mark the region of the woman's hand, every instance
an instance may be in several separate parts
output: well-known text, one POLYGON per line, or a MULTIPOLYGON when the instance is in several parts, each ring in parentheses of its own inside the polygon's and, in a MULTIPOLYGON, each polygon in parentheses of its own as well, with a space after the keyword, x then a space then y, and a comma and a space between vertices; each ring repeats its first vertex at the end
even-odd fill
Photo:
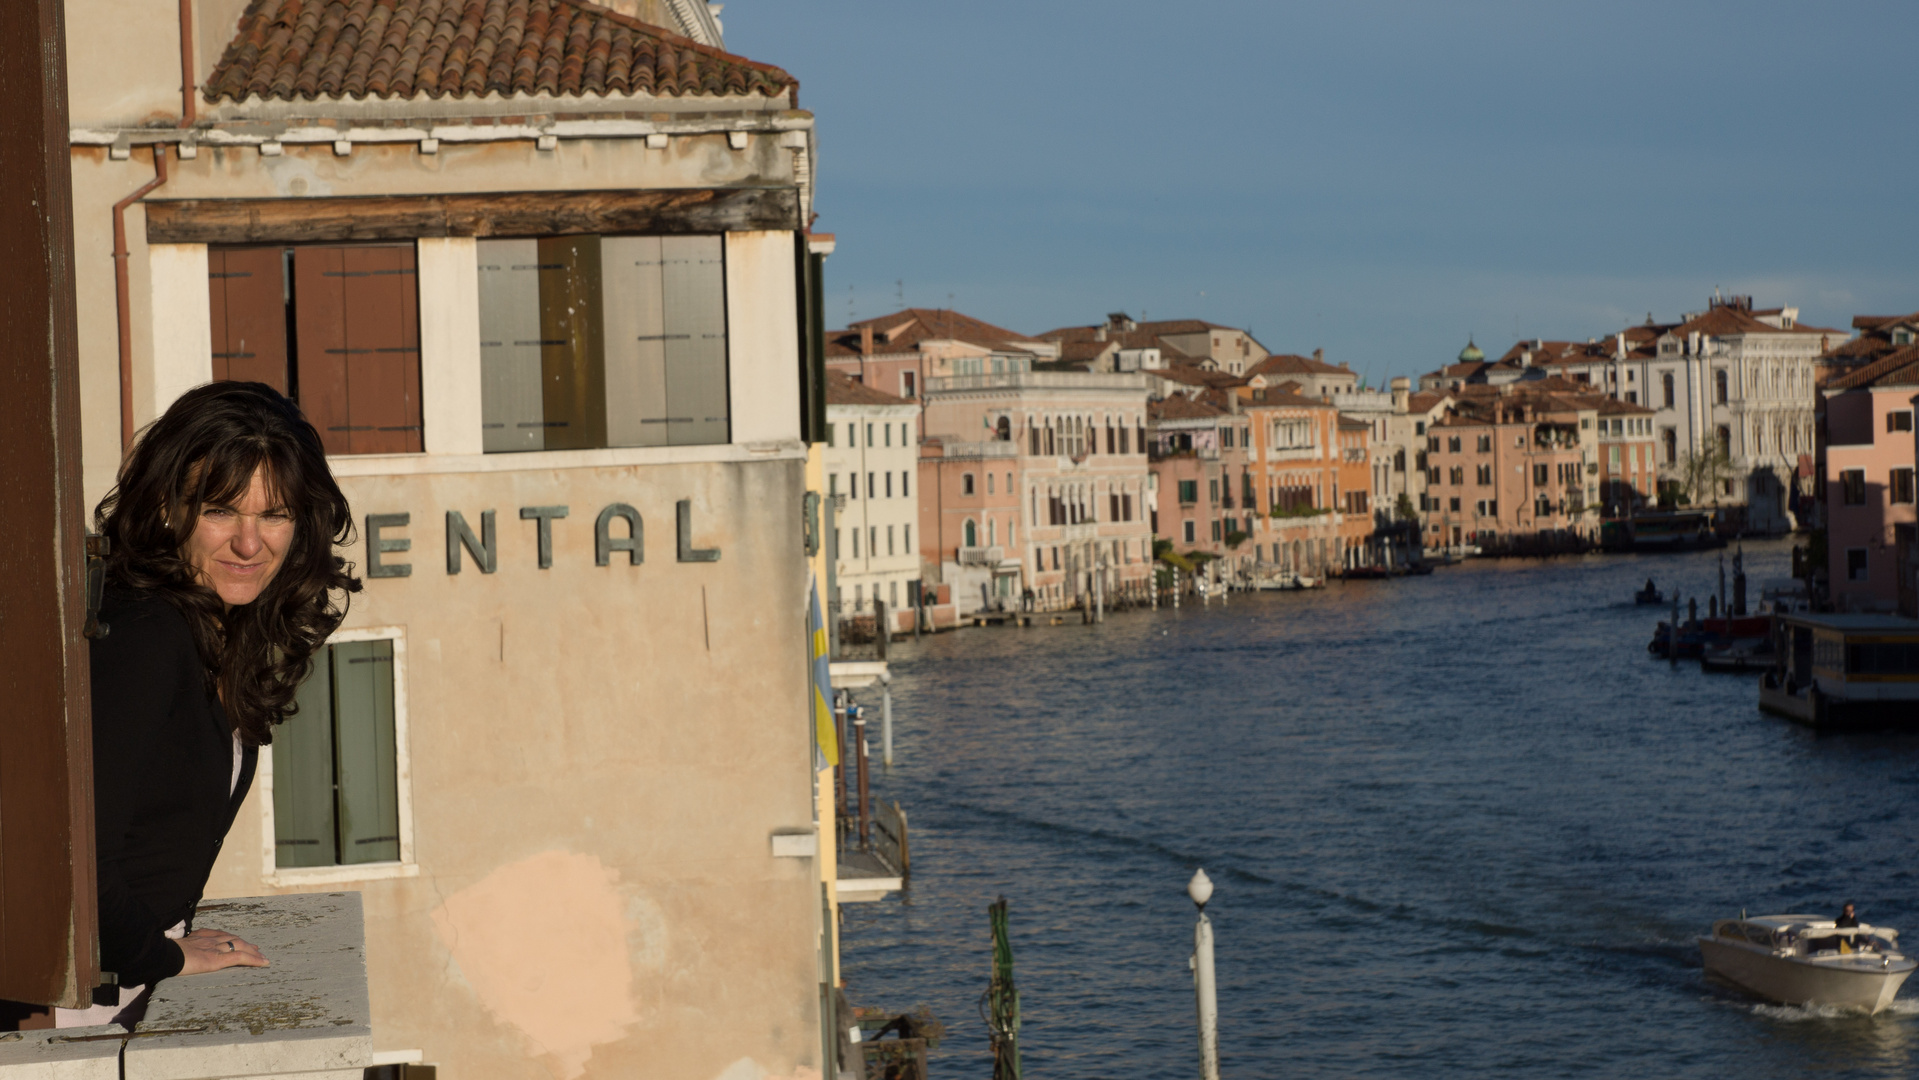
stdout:
POLYGON ((174 940, 186 958, 179 974, 186 975, 212 972, 235 966, 265 967, 270 964, 257 947, 229 933, 213 929, 196 929, 183 938, 174 940))

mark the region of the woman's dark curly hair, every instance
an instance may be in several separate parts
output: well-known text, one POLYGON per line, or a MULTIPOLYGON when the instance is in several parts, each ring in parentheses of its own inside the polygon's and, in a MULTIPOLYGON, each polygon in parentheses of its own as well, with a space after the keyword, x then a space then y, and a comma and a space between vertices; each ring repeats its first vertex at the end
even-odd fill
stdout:
POLYGON ((143 431, 123 463, 116 484, 96 508, 96 529, 112 542, 105 570, 109 584, 157 592, 182 612, 191 627, 210 682, 242 738, 251 746, 270 743, 272 728, 292 715, 296 690, 312 669, 312 656, 345 617, 347 595, 363 587, 334 548, 352 541, 351 512, 327 465, 320 437, 293 402, 268 385, 252 382, 214 382, 189 391, 143 431), (228 609, 215 590, 202 580, 183 552, 205 505, 232 505, 246 494, 256 469, 295 521, 294 537, 278 570, 255 601, 228 609))

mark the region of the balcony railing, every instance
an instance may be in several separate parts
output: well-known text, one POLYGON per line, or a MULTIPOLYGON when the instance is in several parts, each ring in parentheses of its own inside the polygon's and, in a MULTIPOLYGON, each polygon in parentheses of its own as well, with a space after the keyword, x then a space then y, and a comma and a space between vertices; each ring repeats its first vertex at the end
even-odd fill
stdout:
POLYGON ((979 547, 959 547, 958 552, 958 561, 961 565, 982 566, 990 567, 999 565, 1004 560, 1005 550, 1003 546, 993 546, 979 547))

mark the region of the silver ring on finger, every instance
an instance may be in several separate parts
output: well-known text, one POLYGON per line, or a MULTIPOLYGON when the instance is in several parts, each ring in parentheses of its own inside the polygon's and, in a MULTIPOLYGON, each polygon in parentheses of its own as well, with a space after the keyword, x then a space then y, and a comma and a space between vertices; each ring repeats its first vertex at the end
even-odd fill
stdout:
POLYGON ((228 938, 223 944, 226 952, 232 952, 236 951, 236 947, 234 941, 228 938))

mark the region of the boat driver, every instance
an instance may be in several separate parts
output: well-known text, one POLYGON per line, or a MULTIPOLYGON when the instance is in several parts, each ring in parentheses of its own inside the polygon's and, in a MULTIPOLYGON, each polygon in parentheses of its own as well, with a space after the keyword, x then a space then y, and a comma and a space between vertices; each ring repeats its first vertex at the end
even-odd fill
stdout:
POLYGON ((1854 910, 1854 905, 1851 901, 1843 904, 1842 912, 1835 920, 1834 924, 1836 928, 1855 928, 1860 925, 1854 910))

